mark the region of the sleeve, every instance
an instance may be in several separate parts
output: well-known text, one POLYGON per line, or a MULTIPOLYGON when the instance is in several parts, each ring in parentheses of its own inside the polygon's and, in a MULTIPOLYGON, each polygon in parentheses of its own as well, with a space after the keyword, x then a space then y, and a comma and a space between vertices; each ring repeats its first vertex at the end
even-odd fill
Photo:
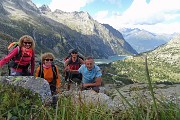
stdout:
POLYGON ((0 67, 1 67, 8 62, 15 56, 18 54, 18 47, 15 48, 5 57, 1 60, 0 61, 0 67))
POLYGON ((96 78, 103 76, 102 75, 102 73, 99 67, 97 65, 96 68, 96 78))
POLYGON ((31 74, 33 77, 35 66, 35 54, 33 50, 33 54, 31 60, 31 74))
POLYGON ((80 65, 82 66, 78 69, 78 72, 82 74, 84 65, 80 65))
POLYGON ((60 74, 58 70, 58 67, 56 65, 56 69, 58 78, 56 79, 57 83, 56 81, 56 87, 59 88, 60 88, 61 84, 60 74))
POLYGON ((40 70, 40 65, 36 70, 35 78, 36 76, 37 78, 40 70))

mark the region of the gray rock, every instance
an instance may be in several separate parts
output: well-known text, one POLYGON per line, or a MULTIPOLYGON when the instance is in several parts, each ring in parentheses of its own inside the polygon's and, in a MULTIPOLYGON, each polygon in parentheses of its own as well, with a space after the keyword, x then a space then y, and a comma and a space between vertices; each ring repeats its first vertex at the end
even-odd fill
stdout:
POLYGON ((45 80, 41 78, 36 78, 33 76, 1 76, 0 78, 0 82, 3 83, 9 84, 17 86, 20 86, 26 89, 28 89, 32 91, 34 93, 38 93, 41 98, 43 102, 51 100, 51 93, 49 85, 49 83, 45 80))
MULTIPOLYGON (((147 103, 148 101, 151 102, 152 102, 152 98, 151 93, 148 88, 148 84, 140 84, 136 83, 138 84, 133 84, 125 86, 121 88, 118 88, 118 89, 121 93, 132 105, 137 103, 138 100, 143 102, 143 101, 147 103)), ((155 98, 159 100, 165 100, 162 102, 170 102, 170 101, 178 104, 180 109, 180 84, 169 85, 161 84, 153 84, 154 89, 153 90, 155 98)), ((114 91, 115 96, 113 100, 114 101, 117 103, 121 104, 123 99, 121 97, 117 91, 114 91)))

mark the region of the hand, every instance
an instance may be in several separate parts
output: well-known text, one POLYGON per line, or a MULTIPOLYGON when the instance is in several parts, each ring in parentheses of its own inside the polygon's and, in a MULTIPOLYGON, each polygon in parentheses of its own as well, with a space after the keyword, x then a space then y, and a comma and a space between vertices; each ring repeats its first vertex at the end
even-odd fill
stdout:
POLYGON ((59 94, 57 93, 61 94, 61 91, 59 87, 56 89, 56 93, 59 94))
POLYGON ((69 65, 68 67, 67 65, 64 70, 67 71, 71 70, 70 69, 69 65))
POLYGON ((87 84, 83 84, 83 87, 87 87, 87 84))

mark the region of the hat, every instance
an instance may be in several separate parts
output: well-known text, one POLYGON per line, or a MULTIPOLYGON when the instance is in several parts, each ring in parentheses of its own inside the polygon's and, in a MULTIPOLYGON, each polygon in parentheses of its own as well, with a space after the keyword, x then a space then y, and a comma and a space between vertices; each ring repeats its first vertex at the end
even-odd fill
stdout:
POLYGON ((78 53, 77 49, 70 49, 69 52, 70 53, 74 52, 78 53))

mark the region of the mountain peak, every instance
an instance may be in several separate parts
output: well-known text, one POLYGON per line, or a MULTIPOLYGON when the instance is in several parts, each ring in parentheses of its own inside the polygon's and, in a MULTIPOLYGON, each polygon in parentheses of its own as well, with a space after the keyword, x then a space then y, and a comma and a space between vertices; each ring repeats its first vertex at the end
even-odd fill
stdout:
POLYGON ((88 12, 80 11, 81 12, 76 11, 72 12, 67 12, 57 9, 53 12, 57 14, 66 15, 67 17, 67 14, 70 18, 70 16, 74 18, 80 19, 91 20, 93 19, 89 14, 88 12))
POLYGON ((15 38, 19 38, 20 35, 27 34, 32 36, 36 41, 37 45, 36 52, 40 54, 39 50, 47 51, 51 51, 59 57, 65 56, 68 50, 72 48, 77 48, 80 53, 86 56, 92 55, 97 58, 106 58, 109 56, 120 54, 133 54, 132 50, 134 51, 132 47, 127 45, 120 33, 111 27, 106 28, 91 17, 88 12, 82 12, 84 11, 76 12, 78 11, 72 12, 64 12, 60 10, 55 10, 55 12, 51 12, 48 6, 44 5, 38 8, 33 4, 31 0, 25 1, 27 0, 0 0, 2 5, 2 9, 4 8, 10 15, 7 16, 3 15, 0 16, 0 21, 5 20, 3 22, 0 22, 0 26, 5 34, 8 34, 15 38), (34 11, 37 9, 38 12, 34 11))
MULTIPOLYGON (((30 0, 1 0, 1 3, 4 9, 4 10, 13 15, 14 15, 20 12, 20 11, 24 11, 25 13, 25 14, 30 12, 30 13, 34 12, 38 13, 39 11, 35 4, 30 0)), ((1 6, 0 8, 2 8, 1 6)))
POLYGON ((46 4, 43 5, 40 7, 39 8, 40 11, 43 12, 51 12, 51 10, 48 5, 44 5, 46 4))

